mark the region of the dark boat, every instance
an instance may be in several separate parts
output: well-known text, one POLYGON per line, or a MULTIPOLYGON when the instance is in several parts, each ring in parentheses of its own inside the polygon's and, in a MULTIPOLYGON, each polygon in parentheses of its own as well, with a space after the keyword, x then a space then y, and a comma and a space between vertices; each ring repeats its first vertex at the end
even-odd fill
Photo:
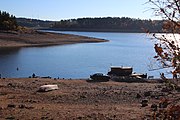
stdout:
POLYGON ((110 77, 101 73, 96 73, 92 75, 90 75, 90 77, 91 79, 97 81, 109 81, 110 77))

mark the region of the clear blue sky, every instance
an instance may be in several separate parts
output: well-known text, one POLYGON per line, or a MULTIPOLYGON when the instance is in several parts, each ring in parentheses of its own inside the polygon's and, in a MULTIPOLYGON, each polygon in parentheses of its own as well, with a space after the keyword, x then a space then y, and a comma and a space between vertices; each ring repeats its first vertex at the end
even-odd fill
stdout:
POLYGON ((23 17, 40 19, 45 20, 54 20, 69 19, 73 18, 92 17, 130 17, 135 18, 148 19, 153 17, 152 11, 147 12, 143 12, 149 9, 148 5, 143 4, 149 0, 1 0, 0 9, 0 10, 9 12, 9 13, 14 15, 17 17, 23 17))

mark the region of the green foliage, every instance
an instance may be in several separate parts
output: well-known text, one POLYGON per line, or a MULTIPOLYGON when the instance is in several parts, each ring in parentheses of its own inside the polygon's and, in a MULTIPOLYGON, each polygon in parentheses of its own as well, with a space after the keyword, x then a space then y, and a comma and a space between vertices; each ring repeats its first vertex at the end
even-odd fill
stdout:
POLYGON ((62 20, 58 22, 57 22, 51 27, 54 28, 69 30, 79 30, 96 31, 109 31, 126 32, 145 32, 145 29, 148 28, 153 31, 158 32, 162 31, 161 30, 161 26, 163 22, 164 21, 154 20, 155 21, 149 20, 144 20, 136 19, 125 17, 120 18, 118 17, 106 17, 102 18, 80 18, 76 19, 62 20))
POLYGON ((0 30, 17 30, 18 25, 17 24, 15 16, 9 14, 9 13, 2 11, 0 11, 0 30))

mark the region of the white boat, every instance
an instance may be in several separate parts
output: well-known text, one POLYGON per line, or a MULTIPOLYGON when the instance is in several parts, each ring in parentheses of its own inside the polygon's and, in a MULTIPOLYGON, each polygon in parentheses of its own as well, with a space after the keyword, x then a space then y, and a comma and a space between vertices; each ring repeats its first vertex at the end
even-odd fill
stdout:
POLYGON ((46 92, 59 89, 58 86, 59 85, 43 85, 42 87, 41 85, 38 91, 41 92, 46 92))

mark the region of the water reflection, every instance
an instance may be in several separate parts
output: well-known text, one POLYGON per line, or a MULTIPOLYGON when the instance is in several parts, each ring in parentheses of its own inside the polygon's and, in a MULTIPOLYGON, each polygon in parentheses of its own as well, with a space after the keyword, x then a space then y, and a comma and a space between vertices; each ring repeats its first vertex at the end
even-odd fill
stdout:
POLYGON ((13 47, 11 48, 0 48, 0 71, 1 77, 11 77, 7 75, 10 75, 15 76, 17 73, 17 69, 19 61, 18 58, 18 53, 20 52, 21 48, 13 47))
POLYGON ((18 47, 11 47, 7 48, 0 48, 0 55, 4 56, 3 55, 17 54, 20 50, 22 48, 18 47))

